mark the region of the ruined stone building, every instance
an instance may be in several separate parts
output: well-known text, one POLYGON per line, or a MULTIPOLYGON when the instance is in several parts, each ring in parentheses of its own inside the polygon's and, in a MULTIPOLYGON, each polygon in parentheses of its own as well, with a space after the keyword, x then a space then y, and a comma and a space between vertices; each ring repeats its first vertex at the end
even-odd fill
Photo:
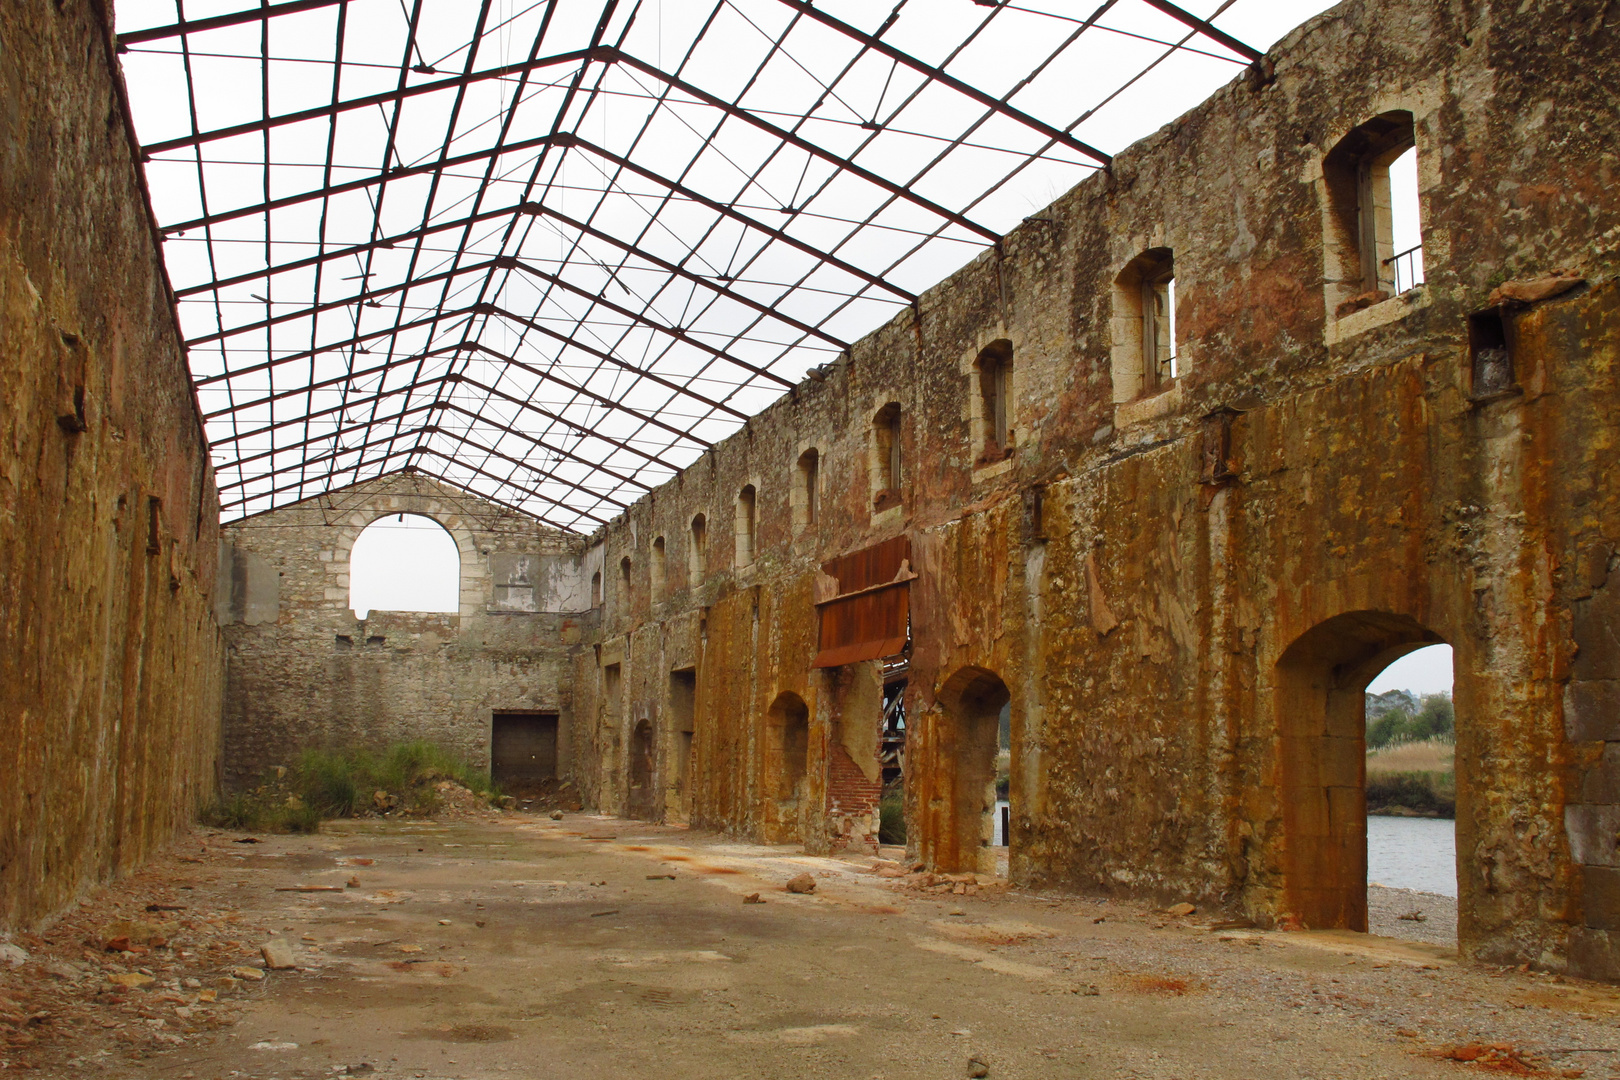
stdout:
MULTIPOLYGON (((884 707, 903 701, 905 811, 913 856, 940 870, 994 870, 994 772, 1003 714, 1010 728, 1010 878, 1024 885, 1196 902, 1269 924, 1366 929, 1363 689, 1395 657, 1432 642, 1455 648, 1460 946, 1469 957, 1620 980, 1620 256, 1619 10, 1598 0, 1346 0, 1285 37, 1200 105, 1121 152, 960 263, 932 266, 933 285, 882 310, 888 321, 756 400, 686 463, 559 524, 518 494, 506 442, 543 410, 486 372, 525 364, 458 325, 439 386, 478 394, 486 412, 387 381, 430 369, 391 359, 354 316, 343 373, 292 351, 259 365, 305 381, 231 385, 289 405, 233 430, 282 425, 329 383, 365 400, 364 416, 331 407, 334 444, 228 444, 199 421, 233 369, 197 360, 228 329, 183 340, 158 249, 224 215, 202 206, 153 215, 138 165, 197 138, 136 144, 107 12, 93 0, 8 6, 0 22, 5 147, 0 555, 7 566, 0 669, 11 763, 0 830, 0 903, 7 923, 40 919, 162 842, 220 785, 242 784, 307 747, 428 737, 498 770, 501 738, 515 739, 595 809, 824 851, 873 842, 885 760, 884 707), (348 554, 364 526, 387 514, 421 514, 447 529, 461 557, 458 610, 439 614, 352 611, 348 554), (1389 164, 1416 147, 1421 271, 1391 235, 1389 164)), ((544 466, 563 477, 580 456, 654 457, 634 433, 606 444, 553 439, 544 466)), ((471 326, 500 305, 477 290, 437 303, 471 326)), ((629 406, 582 383, 574 388, 606 419, 629 406)), ((602 280, 600 302, 622 308, 641 286, 602 280)), ((267 274, 218 269, 238 300, 267 274)), ((572 152, 603 135, 583 129, 546 138, 572 152)), ((472 268, 493 275, 523 262, 502 254, 472 268)), ((676 324, 683 346, 725 352, 676 324)))

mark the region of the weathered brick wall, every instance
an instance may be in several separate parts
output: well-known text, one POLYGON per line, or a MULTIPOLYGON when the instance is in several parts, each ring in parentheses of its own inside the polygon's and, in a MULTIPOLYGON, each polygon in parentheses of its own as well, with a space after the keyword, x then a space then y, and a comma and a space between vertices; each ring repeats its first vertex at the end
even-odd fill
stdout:
POLYGON ((86 886, 135 866, 186 821, 215 788, 222 662, 213 602, 218 497, 125 124, 108 35, 110 16, 86 0, 0 6, 0 298, 0 650, 0 927, 35 922, 68 903, 86 886))
POLYGON ((499 710, 559 712, 559 772, 571 767, 569 654, 593 619, 582 583, 579 539, 420 474, 402 472, 234 522, 222 529, 221 619, 228 648, 228 680, 224 718, 227 783, 242 784, 314 747, 377 747, 418 738, 430 739, 487 768, 489 762, 492 715, 499 710), (454 614, 372 611, 361 621, 349 607, 349 554, 358 535, 373 520, 396 513, 420 514, 442 524, 457 543, 461 565, 459 611, 454 614), (523 580, 532 591, 520 602, 495 588, 517 580, 510 568, 528 556, 523 580))
POLYGON ((906 531, 915 568, 907 796, 913 848, 940 867, 983 867, 982 829, 957 819, 977 796, 966 700, 1004 685, 1012 700, 1012 875, 1026 882, 1222 904, 1262 920, 1318 918, 1359 804, 1359 759, 1321 755, 1359 733, 1335 729, 1334 702, 1403 648, 1442 639, 1456 648, 1461 936, 1465 953, 1620 978, 1620 915, 1615 910, 1617 763, 1609 562, 1620 535, 1620 489, 1613 483, 1620 241, 1612 86, 1620 72, 1613 5, 1347 2, 1280 42, 1263 67, 1139 144, 851 349, 822 382, 807 381, 594 538, 608 567, 632 558, 630 594, 608 591, 601 652, 578 657, 575 729, 582 779, 603 807, 622 799, 623 741, 633 719, 655 724, 658 775, 673 783, 670 670, 697 670, 691 820, 761 837, 785 836, 776 801, 782 762, 762 734, 779 693, 798 693, 813 717, 805 843, 829 844, 828 745, 835 729, 861 770, 874 769, 878 710, 857 704, 858 680, 810 669, 816 635, 811 583, 818 562, 906 531), (1420 290, 1344 315, 1325 213, 1324 155, 1358 124, 1397 108, 1415 116, 1427 281, 1420 290), (1164 391, 1138 399, 1114 384, 1116 277, 1141 252, 1174 249, 1182 372, 1164 391), (1467 323, 1502 282, 1540 278, 1562 268, 1581 275, 1580 288, 1504 315, 1515 336, 1515 392, 1475 395, 1467 323), (1013 345, 1013 454, 998 462, 983 454, 974 357, 999 339, 1013 345), (903 406, 901 505, 874 512, 872 417, 891 400, 903 406), (795 462, 808 445, 821 451, 820 519, 795 530, 795 462), (737 493, 748 483, 759 492, 756 558, 737 567, 731 542, 737 493), (1229 409, 1231 477, 1203 483, 1209 414, 1229 409), (701 584, 687 582, 688 524, 701 511, 710 536, 701 584), (669 579, 655 594, 649 568, 662 536, 669 579), (612 702, 601 696, 607 655, 623 680, 612 702))

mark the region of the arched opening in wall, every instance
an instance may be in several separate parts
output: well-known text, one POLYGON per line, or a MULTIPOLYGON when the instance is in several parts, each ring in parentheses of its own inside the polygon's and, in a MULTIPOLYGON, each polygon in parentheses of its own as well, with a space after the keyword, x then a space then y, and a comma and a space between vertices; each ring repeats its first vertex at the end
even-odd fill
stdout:
POLYGON ((1010 422, 1013 351, 1012 343, 1006 339, 998 339, 981 351, 975 362, 979 392, 978 435, 979 452, 975 464, 990 464, 1004 459, 1011 453, 1012 445, 1010 422))
POLYGON ((1424 281, 1418 201, 1417 157, 1414 120, 1410 111, 1392 111, 1373 118, 1347 134, 1324 158, 1323 171, 1328 203, 1328 217, 1324 248, 1331 311, 1338 317, 1410 289, 1424 281))
POLYGON ((878 512, 900 505, 902 480, 901 431, 902 410, 899 402, 889 402, 874 415, 871 434, 870 469, 873 480, 873 511, 878 512))
POLYGON ((793 506, 795 531, 798 532, 817 524, 819 508, 819 451, 815 448, 809 448, 802 452, 797 461, 793 506))
POLYGON ((694 797, 692 778, 695 774, 696 669, 686 668, 671 671, 669 677, 669 717, 675 740, 675 810, 680 821, 689 822, 693 813, 694 797))
POLYGON ((945 712, 938 738, 940 766, 951 773, 944 787, 949 800, 944 828, 947 834, 936 838, 935 859, 936 870, 996 873, 999 860, 995 844, 998 813, 997 769, 1000 746, 1001 717, 1010 704, 1010 692, 1001 677, 979 666, 961 669, 947 680, 938 699, 945 712))
POLYGON ((592 608, 601 607, 603 600, 602 573, 599 571, 593 573, 591 580, 591 595, 590 600, 592 608))
POLYGON ((391 514, 373 521, 357 536, 350 553, 350 606, 358 619, 366 619, 372 610, 455 613, 459 611, 460 579, 460 554, 454 539, 437 521, 419 514, 391 514))
POLYGON ((656 602, 663 600, 667 592, 667 559, 665 537, 657 536, 652 543, 652 555, 650 567, 650 576, 652 592, 652 599, 656 602))
POLYGON ((1401 657, 1443 641, 1409 616, 1358 610, 1328 619, 1299 637, 1277 662, 1274 701, 1279 763, 1279 798, 1284 838, 1282 858, 1284 912, 1308 928, 1368 931, 1368 883, 1367 690, 1373 679, 1401 657))
POLYGON ((631 598, 632 562, 629 556, 621 557, 619 568, 619 597, 621 605, 628 609, 631 598))
POLYGON ((768 725, 777 754, 777 795, 784 822, 792 827, 790 831, 797 836, 799 802, 808 767, 809 731, 809 713, 807 705, 798 694, 783 691, 770 707, 768 725))
POLYGON ((1174 257, 1170 248, 1154 248, 1143 253, 1128 263, 1115 280, 1113 305, 1111 363, 1115 403, 1123 403, 1165 388, 1178 374, 1174 257))
POLYGON ((707 530, 705 515, 700 513, 694 516, 691 521, 688 548, 688 565, 689 587, 696 588, 702 585, 705 571, 707 530))
POLYGON ((1456 786, 1452 648, 1447 645, 1431 645, 1403 655, 1377 674, 1366 689, 1366 765, 1369 931, 1386 936, 1450 942, 1455 940, 1458 873, 1455 821, 1456 786))
POLYGON ((654 820, 656 816, 656 802, 654 788, 654 731, 650 720, 642 719, 635 726, 631 735, 629 751, 626 804, 626 812, 628 817, 644 820, 654 820))
POLYGON ((755 486, 751 484, 743 487, 737 497, 735 515, 735 549, 736 567, 743 568, 752 565, 755 557, 757 530, 757 498, 755 486))

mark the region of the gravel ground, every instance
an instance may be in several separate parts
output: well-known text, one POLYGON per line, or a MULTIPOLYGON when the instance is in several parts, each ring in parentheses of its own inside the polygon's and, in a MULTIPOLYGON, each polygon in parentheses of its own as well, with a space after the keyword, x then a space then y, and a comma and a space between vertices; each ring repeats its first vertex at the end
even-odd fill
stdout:
POLYGON ((1452 897, 1421 891, 1368 886, 1369 931, 1376 935, 1422 942, 1454 948, 1457 940, 1457 900, 1452 897), (1421 915, 1420 919, 1401 916, 1421 915))

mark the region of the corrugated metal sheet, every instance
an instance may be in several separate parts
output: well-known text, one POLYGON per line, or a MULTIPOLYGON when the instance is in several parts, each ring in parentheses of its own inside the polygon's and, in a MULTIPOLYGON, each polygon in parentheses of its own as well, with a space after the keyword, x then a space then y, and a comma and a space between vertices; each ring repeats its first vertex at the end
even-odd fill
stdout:
POLYGON ((813 666, 830 667, 899 654, 906 647, 909 610, 910 554, 910 538, 902 535, 874 546, 833 559, 823 566, 823 572, 836 582, 836 594, 817 603, 820 613, 819 651, 813 666))

